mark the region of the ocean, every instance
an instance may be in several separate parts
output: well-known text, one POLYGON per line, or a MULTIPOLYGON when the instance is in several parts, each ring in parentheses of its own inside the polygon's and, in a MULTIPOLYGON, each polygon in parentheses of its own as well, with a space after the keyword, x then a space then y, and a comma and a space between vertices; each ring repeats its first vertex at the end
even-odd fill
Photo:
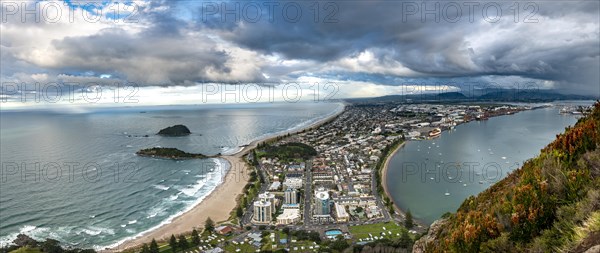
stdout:
POLYGON ((226 160, 213 158, 209 159, 176 161, 135 156, 139 149, 158 146, 179 148, 184 151, 209 155, 237 153, 242 145, 283 132, 301 128, 342 110, 343 105, 338 103, 266 103, 258 104, 163 106, 90 109, 65 112, 57 111, 0 111, 0 154, 2 166, 0 177, 0 244, 4 245, 12 241, 20 232, 38 239, 53 238, 69 246, 99 249, 112 246, 166 223, 194 206, 218 186, 229 168, 226 160), (185 124, 193 134, 183 137, 161 137, 156 134, 160 129, 177 124, 185 124))

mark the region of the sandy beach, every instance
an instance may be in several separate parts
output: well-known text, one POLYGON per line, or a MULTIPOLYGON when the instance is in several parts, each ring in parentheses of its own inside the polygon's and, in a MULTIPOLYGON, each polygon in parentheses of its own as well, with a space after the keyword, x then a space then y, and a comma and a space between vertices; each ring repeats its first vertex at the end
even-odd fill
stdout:
MULTIPOLYGON (((390 195, 389 190, 387 186, 387 173, 389 168, 389 164, 391 160, 391 159, 396 152, 406 144, 406 140, 404 142, 400 144, 393 150, 387 155, 381 174, 382 176, 382 183, 384 191, 386 195, 391 200, 392 200, 391 193, 390 195)), ((397 206, 395 202, 394 203, 394 207, 397 213, 400 213, 404 215, 404 212, 397 206)))
POLYGON ((273 136, 263 139, 254 141, 243 147, 238 153, 231 155, 224 155, 219 158, 225 159, 231 166, 224 178, 224 182, 220 185, 203 200, 189 211, 175 218, 171 222, 131 240, 126 241, 115 248, 106 251, 111 252, 118 252, 126 249, 138 247, 145 243, 149 243, 153 238, 159 241, 164 240, 168 240, 172 234, 176 235, 184 233, 189 233, 194 228, 203 229, 205 220, 209 217, 216 222, 222 222, 228 220, 231 212, 237 206, 237 198, 242 192, 244 187, 247 183, 250 171, 243 157, 260 143, 267 142, 275 139, 280 136, 297 133, 307 129, 314 128, 326 123, 334 119, 345 110, 342 109, 337 112, 300 129, 283 132, 273 136))

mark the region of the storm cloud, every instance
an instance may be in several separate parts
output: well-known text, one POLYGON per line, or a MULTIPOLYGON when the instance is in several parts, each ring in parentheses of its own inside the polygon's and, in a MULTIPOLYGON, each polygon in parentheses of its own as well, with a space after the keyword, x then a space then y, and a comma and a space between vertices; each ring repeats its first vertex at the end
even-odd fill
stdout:
MULTIPOLYGON (((208 82, 240 83, 247 82, 286 82, 304 80, 309 77, 321 80, 346 81, 355 85, 400 85, 435 82, 459 83, 477 81, 509 86, 519 82, 536 82, 542 87, 574 94, 600 94, 600 54, 599 1, 567 2, 513 2, 377 1, 217 1, 157 1, 128 3, 136 6, 135 22, 117 22, 120 17, 103 16, 99 22, 92 23, 76 15, 74 22, 23 22, 19 15, 7 15, 9 9, 2 7, 2 79, 29 81, 33 75, 45 74, 49 80, 79 76, 103 76, 150 86, 192 85, 208 82)), ((75 6, 64 7, 85 11, 75 6)))

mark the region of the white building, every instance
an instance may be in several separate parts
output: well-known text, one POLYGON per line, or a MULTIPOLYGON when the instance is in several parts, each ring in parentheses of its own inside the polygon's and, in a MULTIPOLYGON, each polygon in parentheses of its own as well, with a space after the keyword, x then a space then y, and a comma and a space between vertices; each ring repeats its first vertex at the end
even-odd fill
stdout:
POLYGON ((337 203, 335 203, 335 217, 338 223, 339 222, 348 222, 350 218, 344 206, 337 203))
POLYGON ((303 182, 302 178, 287 178, 287 176, 283 184, 286 188, 299 189, 303 187, 303 182))
POLYGON ((260 201, 266 202, 270 202, 271 206, 271 210, 273 214, 274 213, 276 212, 276 201, 275 196, 274 194, 267 191, 268 192, 260 193, 258 197, 260 201))
POLYGON ((283 213, 277 217, 277 224, 280 225, 284 225, 296 223, 300 221, 301 221, 301 216, 299 204, 284 204, 283 206, 282 204, 283 212, 283 213))
POLYGON ((268 201, 259 200, 254 202, 254 210, 253 221, 256 223, 269 224, 272 220, 272 204, 268 201))
POLYGON ((284 193, 284 204, 297 204, 298 202, 298 192, 294 189, 292 188, 288 188, 284 193))
POLYGON ((330 213, 330 206, 329 193, 322 188, 319 188, 315 193, 315 210, 314 208, 315 215, 329 215, 330 213))

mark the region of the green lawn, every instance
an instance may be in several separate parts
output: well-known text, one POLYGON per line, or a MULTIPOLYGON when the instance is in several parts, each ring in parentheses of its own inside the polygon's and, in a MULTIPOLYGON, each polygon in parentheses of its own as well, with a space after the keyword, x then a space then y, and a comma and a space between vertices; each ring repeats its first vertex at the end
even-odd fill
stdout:
POLYGON ((400 234, 406 228, 400 226, 393 222, 388 222, 386 223, 382 223, 370 224, 354 226, 349 226, 349 230, 355 240, 362 239, 370 238, 369 233, 370 235, 380 237, 382 232, 386 232, 384 237, 389 238, 395 238, 399 237, 395 234, 400 234), (390 236, 388 232, 392 232, 390 236), (383 229, 385 226, 386 230, 383 229))
POLYGON ((236 245, 232 243, 230 243, 230 244, 224 247, 224 251, 227 252, 236 252, 237 249, 241 250, 239 252, 243 253, 246 252, 246 253, 251 252, 256 252, 257 249, 252 245, 250 244, 244 243, 246 244, 240 244, 236 245))
MULTIPOLYGON (((200 246, 207 246, 211 244, 218 244, 220 239, 225 239, 225 242, 229 236, 225 236, 216 234, 213 235, 217 236, 213 239, 208 241, 207 240, 210 235, 209 233, 204 233, 200 235, 200 239, 204 241, 200 243, 200 246)), ((159 247, 159 251, 162 253, 171 253, 173 252, 171 248, 168 243, 162 242, 164 243, 158 243, 159 247)), ((191 246, 191 247, 185 250, 184 252, 192 252, 192 251, 197 249, 197 246, 191 246)), ((191 245, 191 236, 186 236, 187 240, 191 245)), ((37 253, 35 252, 18 252, 21 253, 37 253)), ((178 252, 182 252, 179 249, 178 252)))

